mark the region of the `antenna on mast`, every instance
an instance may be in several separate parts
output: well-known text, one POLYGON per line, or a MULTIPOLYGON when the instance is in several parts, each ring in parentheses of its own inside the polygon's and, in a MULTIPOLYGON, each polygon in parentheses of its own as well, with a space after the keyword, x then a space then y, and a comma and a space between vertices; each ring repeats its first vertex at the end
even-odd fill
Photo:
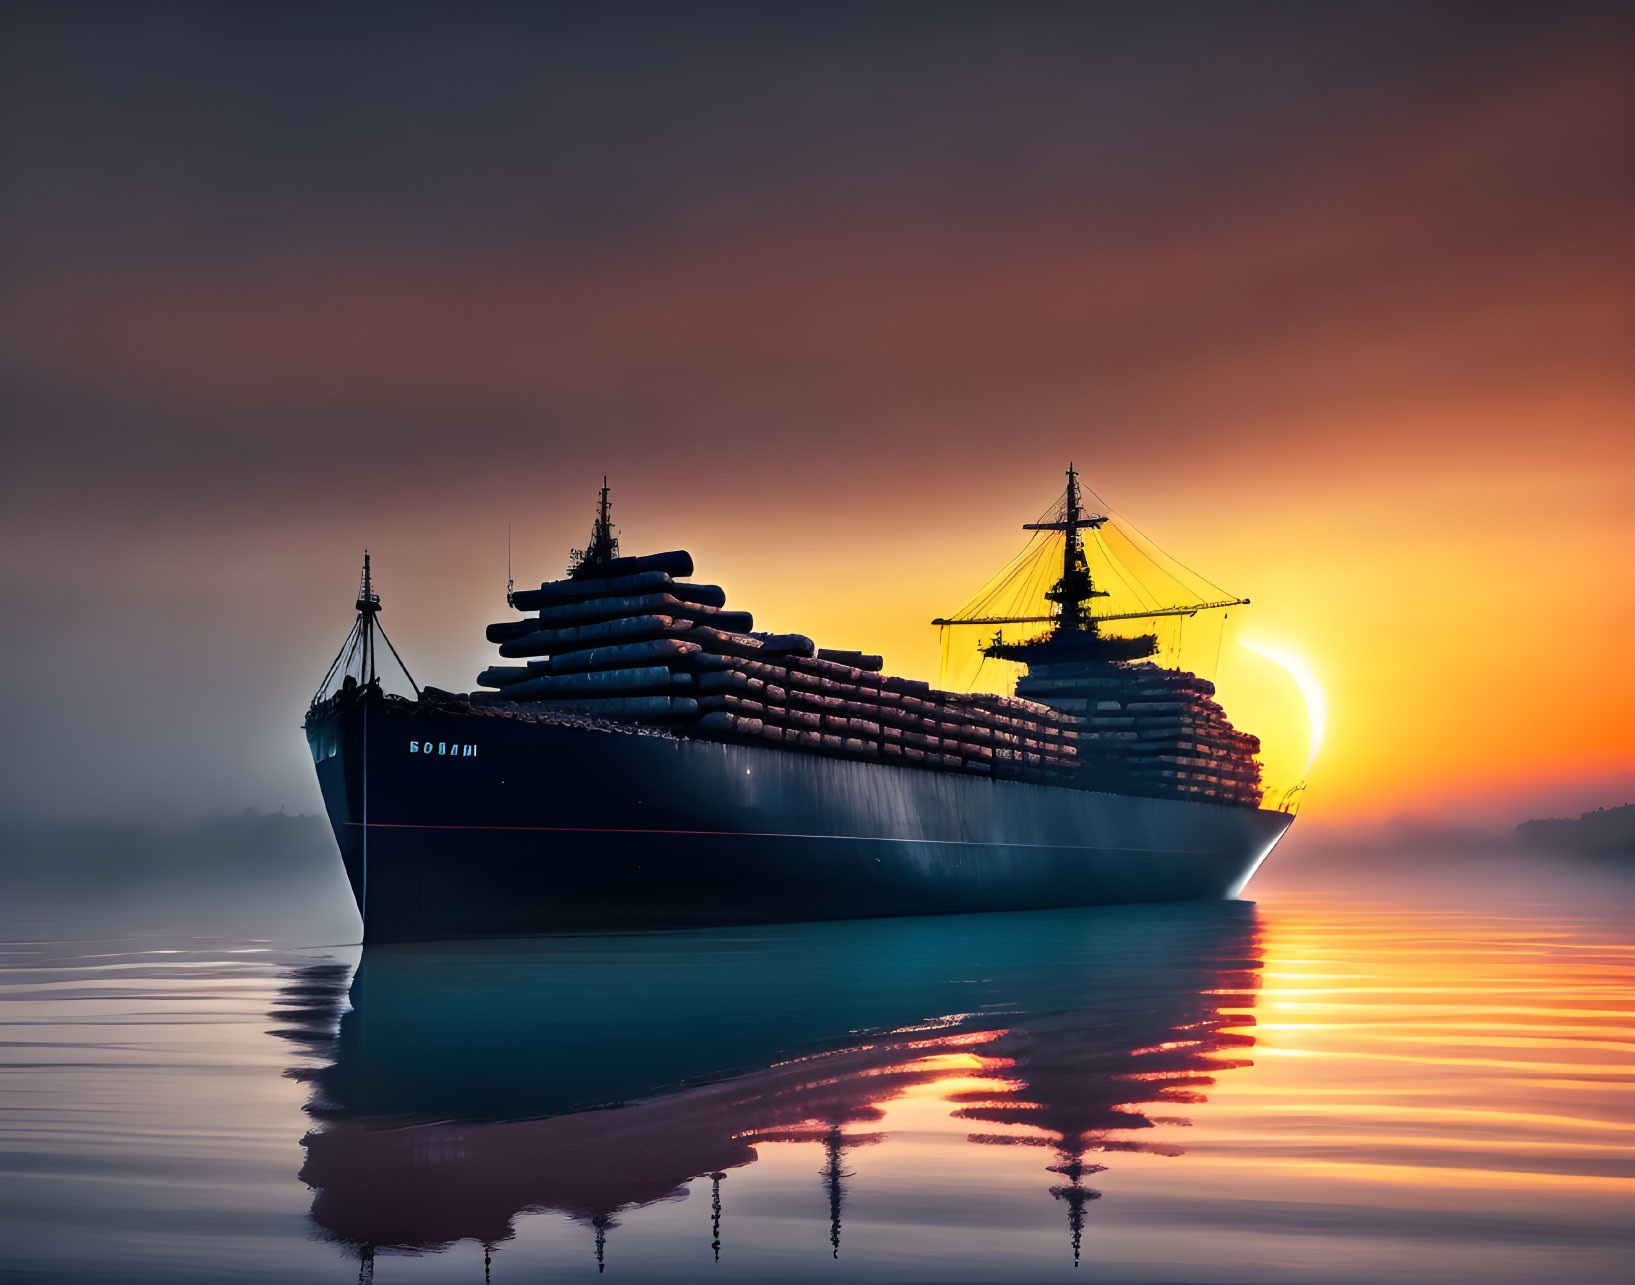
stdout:
POLYGON ((619 546, 611 521, 608 478, 604 475, 602 487, 600 488, 597 515, 593 523, 591 538, 585 548, 572 550, 569 569, 570 577, 581 578, 616 560, 619 555, 619 546))
POLYGON ((514 587, 514 582, 512 564, 512 525, 508 520, 507 527, 507 579, 506 602, 508 607, 513 605, 514 587))
POLYGON ((379 595, 373 591, 370 553, 365 549, 359 595, 354 607, 359 613, 358 622, 361 627, 362 652, 361 663, 362 680, 366 683, 373 682, 377 677, 376 659, 374 642, 375 622, 374 617, 381 609, 379 595))

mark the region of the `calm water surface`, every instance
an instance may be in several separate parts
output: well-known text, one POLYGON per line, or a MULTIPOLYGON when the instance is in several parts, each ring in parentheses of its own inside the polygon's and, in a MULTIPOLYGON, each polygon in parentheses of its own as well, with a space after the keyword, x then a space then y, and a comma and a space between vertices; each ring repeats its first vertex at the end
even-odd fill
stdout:
POLYGON ((630 1281, 1609 1281, 1627 1278, 1635 1205, 1630 995, 1635 949, 1626 890, 1589 885, 1537 895, 1276 893, 1234 903, 374 949, 204 931, 80 930, 63 917, 15 915, 4 949, 0 1278, 51 1281, 525 1281, 615 1278, 630 1281))

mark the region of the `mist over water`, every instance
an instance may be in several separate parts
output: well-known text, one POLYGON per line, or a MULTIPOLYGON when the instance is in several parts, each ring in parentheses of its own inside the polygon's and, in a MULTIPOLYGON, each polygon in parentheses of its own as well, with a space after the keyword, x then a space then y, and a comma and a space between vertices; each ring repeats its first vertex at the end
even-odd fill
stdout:
POLYGON ((1318 853, 1289 840, 1256 878, 1249 901, 358 949, 353 911, 323 822, 309 818, 245 817, 178 830, 32 830, 29 863, 9 864, 3 924, 0 1227, 12 1276, 32 1280, 473 1281, 549 1279, 923 1280, 1310 1281, 1617 1280, 1631 1248, 1635 1148, 1630 1142, 1634 878, 1616 866, 1518 854, 1318 853))
POLYGON ((1632 519, 1629 109, 1635 10, 1610 3, 1378 5, 393 6, 390 24, 360 6, 14 4, 0 7, 0 392, 7 446, 0 474, 0 709, 0 1283, 632 1281, 1593 1282, 1627 1279, 1634 1256, 1635 872, 1629 859, 1542 857, 1497 836, 1408 827, 1323 836, 1315 825, 1394 811, 1507 825, 1630 801, 1635 685, 1616 645, 1635 629, 1632 519), (1069 462, 1166 550, 1254 605, 1215 626, 1171 616, 1181 667, 1206 670, 1235 726, 1261 737, 1268 786, 1313 776, 1312 806, 1237 902, 364 948, 331 831, 323 807, 299 718, 352 618, 364 548, 392 639, 419 681, 463 692, 494 656, 482 633, 516 588, 560 575, 607 476, 625 554, 684 547, 760 628, 885 655, 887 671, 944 685, 939 619, 1007 561, 1069 462), (1333 731, 1313 765, 1312 700, 1240 640, 1308 661, 1333 731), (1517 612, 1567 625, 1591 665, 1552 663, 1517 612), (277 810, 177 824, 227 799, 277 810))

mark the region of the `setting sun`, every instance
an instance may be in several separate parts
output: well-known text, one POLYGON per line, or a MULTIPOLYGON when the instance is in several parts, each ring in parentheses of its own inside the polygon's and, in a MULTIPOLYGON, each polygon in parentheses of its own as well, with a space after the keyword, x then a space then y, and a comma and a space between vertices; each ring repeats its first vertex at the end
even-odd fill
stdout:
POLYGON ((1309 742, 1308 754, 1302 775, 1309 772, 1316 760, 1322 746, 1326 728, 1326 701, 1321 685, 1305 664, 1285 649, 1268 644, 1239 639, 1240 645, 1282 668, 1294 682, 1304 700, 1308 724, 1309 742))

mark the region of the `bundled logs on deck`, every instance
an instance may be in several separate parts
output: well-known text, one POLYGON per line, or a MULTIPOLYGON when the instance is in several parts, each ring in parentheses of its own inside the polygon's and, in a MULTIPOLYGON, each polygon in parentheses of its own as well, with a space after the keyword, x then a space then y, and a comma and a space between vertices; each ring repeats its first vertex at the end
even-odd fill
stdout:
POLYGON ((569 605, 598 599, 667 593, 682 601, 718 608, 724 604, 724 591, 717 586, 689 584, 676 581, 666 572, 654 570, 619 577, 574 579, 543 584, 539 590, 525 590, 512 593, 512 603, 518 610, 535 610, 548 606, 569 605))
POLYGON ((856 651, 829 649, 821 649, 817 651, 818 658, 870 672, 880 672, 883 668, 883 657, 876 655, 869 655, 856 651))
POLYGON ((677 580, 692 573, 691 556, 678 552, 601 563, 597 575, 551 582, 512 594, 513 605, 533 615, 488 626, 487 637, 512 664, 493 665, 480 673, 474 702, 657 726, 682 736, 774 744, 814 753, 966 772, 1074 782, 1129 793, 1256 805, 1261 797, 1258 739, 1232 728, 1206 679, 1148 664, 1033 664, 1012 697, 943 692, 921 682, 883 675, 881 656, 819 647, 807 635, 754 632, 751 613, 727 609, 720 587, 677 580))
POLYGON ((810 658, 819 654, 815 644, 811 638, 798 634, 782 634, 756 633, 751 635, 761 643, 761 655, 784 655, 810 658))
POLYGON ((851 651, 820 649, 805 635, 754 633, 750 613, 727 610, 719 587, 681 583, 673 577, 691 574, 692 558, 680 552, 604 563, 597 577, 570 578, 512 594, 512 603, 533 616, 488 626, 487 635, 503 656, 524 664, 491 666, 480 673, 474 701, 662 725, 681 735, 779 744, 818 753, 977 773, 1060 778, 1077 767, 1081 732, 1077 716, 1024 698, 939 692, 924 683, 881 675, 882 657, 851 651))
MULTIPOLYGON (((649 594, 607 596, 540 608, 534 621, 537 630, 577 627, 640 615, 663 614, 709 620, 722 628, 747 632, 752 626, 752 618, 748 612, 729 611, 699 603, 686 602, 669 592, 657 592, 649 594)), ((678 588, 695 588, 691 586, 674 586, 678 588)))
POLYGON ((1151 664, 1106 668, 1096 673, 1067 672, 1068 666, 1037 666, 1017 684, 1019 691, 1081 714, 1081 761, 1118 785, 1151 793, 1258 805, 1261 798, 1258 738, 1234 729, 1214 697, 1214 685, 1189 673, 1166 670, 1151 664))

